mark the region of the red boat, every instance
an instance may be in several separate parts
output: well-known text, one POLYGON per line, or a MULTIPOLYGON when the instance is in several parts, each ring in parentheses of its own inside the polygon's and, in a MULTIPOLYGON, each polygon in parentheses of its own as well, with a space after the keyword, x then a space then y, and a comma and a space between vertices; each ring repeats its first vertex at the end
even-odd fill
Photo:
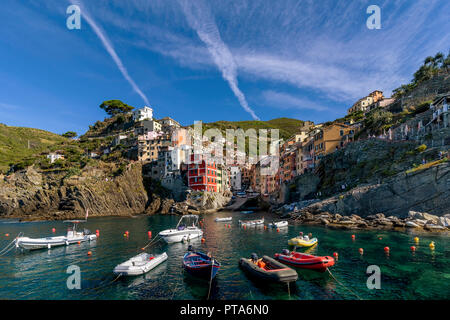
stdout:
POLYGON ((335 262, 334 258, 330 256, 318 256, 310 255, 298 252, 290 252, 286 249, 284 249, 281 254, 276 252, 275 259, 279 260, 280 262, 284 263, 300 268, 309 269, 321 272, 326 272, 327 268, 333 266, 335 262))

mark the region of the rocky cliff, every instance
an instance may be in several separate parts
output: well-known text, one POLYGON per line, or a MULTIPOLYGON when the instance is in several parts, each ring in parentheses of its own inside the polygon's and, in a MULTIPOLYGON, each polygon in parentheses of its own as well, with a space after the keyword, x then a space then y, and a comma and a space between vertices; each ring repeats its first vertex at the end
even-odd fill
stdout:
POLYGON ((0 182, 0 217, 20 217, 28 220, 45 219, 60 219, 81 218, 85 217, 85 210, 89 208, 89 216, 126 215, 131 215, 143 213, 149 203, 149 197, 142 178, 142 168, 140 164, 130 164, 122 174, 115 176, 111 173, 113 169, 106 166, 102 168, 95 167, 87 168, 78 176, 67 176, 66 172, 51 171, 47 172, 30 167, 25 170, 19 171, 3 178, 0 182))
POLYGON ((314 213, 322 212, 337 213, 343 215, 350 215, 354 214, 364 217, 378 213, 382 213, 389 217, 391 215, 403 218, 407 217, 410 210, 423 212, 427 212, 434 215, 441 216, 450 213, 450 162, 446 162, 429 168, 408 173, 406 172, 398 174, 378 184, 374 184, 362 185, 345 192, 312 204, 300 210, 299 214, 307 212, 314 213))

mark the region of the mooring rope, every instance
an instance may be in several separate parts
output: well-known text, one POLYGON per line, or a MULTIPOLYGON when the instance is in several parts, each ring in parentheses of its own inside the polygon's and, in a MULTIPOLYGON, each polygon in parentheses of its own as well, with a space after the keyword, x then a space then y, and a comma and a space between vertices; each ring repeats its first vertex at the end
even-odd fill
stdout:
POLYGON ((363 300, 362 298, 357 295, 357 294, 347 287, 342 283, 338 280, 336 278, 331 272, 328 267, 327 269, 326 269, 331 276, 336 282, 342 286, 347 290, 356 296, 358 299, 363 300))
POLYGON ((14 244, 12 247, 11 245, 16 243, 17 238, 18 238, 23 235, 23 232, 20 232, 10 243, 1 250, 0 251, 0 256, 2 256, 7 253, 11 251, 14 247, 14 244))
POLYGON ((142 250, 144 250, 151 245, 156 243, 161 240, 162 240, 162 236, 161 238, 158 234, 155 238, 150 241, 147 245, 142 248, 142 250))
POLYGON ((211 288, 212 278, 213 271, 214 265, 214 259, 212 259, 211 271, 210 275, 209 286, 207 300, 209 300, 211 288))
POLYGON ((117 281, 122 275, 123 274, 118 274, 117 277, 112 280, 113 281, 106 283, 108 284, 97 286, 99 287, 89 288, 84 289, 86 290, 97 290, 103 288, 105 288, 117 281))

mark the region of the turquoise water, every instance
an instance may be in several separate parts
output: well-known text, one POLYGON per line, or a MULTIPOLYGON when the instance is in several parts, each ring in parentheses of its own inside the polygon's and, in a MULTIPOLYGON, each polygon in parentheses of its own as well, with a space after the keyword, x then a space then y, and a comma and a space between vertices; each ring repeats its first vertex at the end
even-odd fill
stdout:
MULTIPOLYGON (((422 234, 415 253, 410 252, 410 246, 414 245, 414 234, 380 231, 344 231, 296 225, 280 231, 249 228, 244 230, 238 226, 238 219, 260 218, 262 214, 221 213, 203 216, 205 243, 198 240, 191 243, 194 247, 203 251, 210 251, 222 265, 217 277, 211 286, 210 299, 359 299, 450 299, 450 236, 422 234), (331 271, 340 284, 335 281, 329 274, 297 269, 300 278, 288 288, 284 285, 266 285, 249 280, 238 266, 239 258, 255 252, 260 256, 265 254, 271 256, 287 247, 287 240, 302 231, 319 238, 319 244, 308 252, 318 255, 330 255, 338 251, 339 259, 331 271), (369 290, 366 285, 367 277, 366 270, 369 265, 378 265, 381 270, 381 289, 369 290), (232 228, 226 228, 224 223, 215 223, 214 218, 233 215, 232 228), (437 248, 432 252, 427 245, 433 240, 437 248), (390 246, 390 254, 386 256, 383 247, 390 246), (364 249, 363 256, 358 253, 359 247, 364 249), (352 241, 351 234, 356 234, 356 239, 352 241)), ((84 226, 92 231, 100 229, 100 238, 94 242, 29 252, 13 251, 0 258, 0 299, 207 299, 209 287, 208 282, 196 279, 184 272, 180 260, 187 249, 187 244, 166 244, 162 241, 146 250, 152 253, 167 252, 169 260, 145 275, 132 278, 116 278, 112 271, 115 266, 136 254, 149 242, 147 231, 152 231, 153 237, 160 231, 176 225, 180 217, 156 215, 131 218, 108 217, 104 218, 91 218, 84 226), (81 268, 81 290, 69 290, 66 285, 67 269, 72 264, 81 268), (122 235, 128 230, 129 238, 122 235)), ((21 231, 30 237, 52 236, 52 228, 56 228, 56 235, 64 235, 67 225, 59 221, 43 222, 28 222, 0 221, 0 251, 21 231)), ((271 215, 264 214, 268 223, 271 215)))

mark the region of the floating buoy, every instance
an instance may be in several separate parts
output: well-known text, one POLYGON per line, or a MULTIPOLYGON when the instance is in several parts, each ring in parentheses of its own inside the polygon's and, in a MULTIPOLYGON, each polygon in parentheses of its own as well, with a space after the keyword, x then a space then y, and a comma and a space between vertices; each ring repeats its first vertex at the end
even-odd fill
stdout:
POLYGON ((416 247, 415 246, 411 246, 410 248, 412 252, 415 252, 416 251, 416 247))
POLYGON ((144 246, 142 249, 141 247, 141 250, 145 250, 144 246))
POLYGON ((333 255, 334 256, 337 261, 338 259, 338 253, 336 252, 334 252, 333 255))
POLYGON ((99 234, 99 230, 97 228, 96 233, 97 234, 99 234))
POLYGON ((203 243, 206 241, 205 238, 202 238, 201 241, 203 243))
POLYGON ((148 231, 148 237, 151 238, 152 236, 152 232, 150 231, 148 231))
POLYGON ((127 234, 125 233, 122 235, 125 237, 127 237, 127 234))
POLYGON ((362 255, 364 252, 363 248, 359 248, 359 253, 362 255))
POLYGON ((432 251, 433 250, 435 249, 435 245, 433 240, 429 245, 429 247, 432 251))
POLYGON ((384 251, 388 253, 390 250, 390 248, 388 247, 384 247, 384 251))
POLYGON ((377 238, 380 240, 382 240, 382 237, 377 238))
POLYGON ((81 243, 81 241, 78 241, 77 244, 80 245, 81 243))
POLYGON ((277 228, 277 232, 280 232, 280 230, 281 229, 277 228))
POLYGON ((302 236, 303 236, 303 232, 300 232, 299 235, 302 236))
POLYGON ((419 241, 419 237, 415 237, 414 240, 414 242, 418 243, 419 241))
POLYGON ((231 228, 231 225, 228 225, 228 228, 231 228))
POLYGON ((87 256, 89 256, 93 255, 92 254, 91 250, 90 252, 89 250, 87 254, 89 255, 87 256))
POLYGON ((268 229, 267 228, 266 224, 265 226, 264 224, 264 230, 268 229))
POLYGON ((354 241, 356 237, 355 236, 355 235, 352 235, 351 237, 354 241))
POLYGON ((9 233, 6 233, 5 236, 8 237, 9 237, 9 233))
POLYGON ((56 229, 54 228, 52 228, 52 232, 55 233, 56 231, 56 229))
POLYGON ((243 228, 246 229, 246 225, 244 225, 243 228))

